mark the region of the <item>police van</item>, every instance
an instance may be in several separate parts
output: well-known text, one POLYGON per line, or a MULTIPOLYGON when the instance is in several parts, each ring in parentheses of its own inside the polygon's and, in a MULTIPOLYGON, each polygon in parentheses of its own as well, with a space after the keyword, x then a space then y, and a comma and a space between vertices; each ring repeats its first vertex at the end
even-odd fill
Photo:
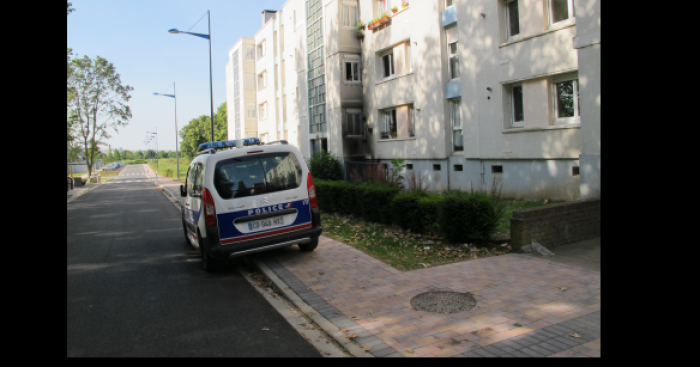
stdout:
POLYGON ((237 140, 223 141, 200 144, 198 153, 189 166, 185 184, 180 186, 183 231, 187 241, 201 253, 203 267, 207 272, 215 271, 222 267, 227 259, 286 246, 298 245, 301 251, 313 251, 317 246, 322 232, 319 209, 312 176, 298 148, 288 144, 283 140, 261 145, 258 137, 237 140))

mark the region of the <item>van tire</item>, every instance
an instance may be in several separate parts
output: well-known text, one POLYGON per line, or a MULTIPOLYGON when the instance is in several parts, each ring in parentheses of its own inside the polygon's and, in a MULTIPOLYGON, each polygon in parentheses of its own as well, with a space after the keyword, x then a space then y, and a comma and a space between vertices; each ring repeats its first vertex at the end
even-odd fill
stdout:
POLYGON ((319 242, 319 238, 317 237, 315 238, 311 238, 311 242, 304 244, 299 244, 299 246, 300 250, 306 252, 315 250, 317 247, 319 242))
POLYGON ((202 258, 202 266, 205 271, 209 273, 217 272, 223 268, 224 262, 220 260, 213 257, 205 250, 202 238, 198 229, 199 247, 202 258))
POLYGON ((192 245, 189 238, 186 226, 184 220, 183 218, 182 223, 185 240, 188 245, 192 246, 192 245))

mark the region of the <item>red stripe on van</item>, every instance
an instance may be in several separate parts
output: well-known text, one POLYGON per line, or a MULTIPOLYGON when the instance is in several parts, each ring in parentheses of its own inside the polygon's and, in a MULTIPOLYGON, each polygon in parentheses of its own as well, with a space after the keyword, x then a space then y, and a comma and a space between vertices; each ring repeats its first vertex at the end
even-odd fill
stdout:
POLYGON ((267 232, 233 238, 229 239, 222 240, 219 242, 223 245, 251 240, 270 236, 285 233, 303 229, 312 227, 312 223, 308 223, 295 226, 267 232))

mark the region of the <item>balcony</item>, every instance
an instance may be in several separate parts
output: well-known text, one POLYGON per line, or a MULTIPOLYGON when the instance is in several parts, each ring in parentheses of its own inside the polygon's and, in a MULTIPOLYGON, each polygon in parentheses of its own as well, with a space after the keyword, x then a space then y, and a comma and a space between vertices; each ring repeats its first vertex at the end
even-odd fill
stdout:
POLYGON ((457 23, 456 6, 454 5, 449 7, 446 10, 441 13, 441 23, 443 27, 446 27, 453 24, 457 23))

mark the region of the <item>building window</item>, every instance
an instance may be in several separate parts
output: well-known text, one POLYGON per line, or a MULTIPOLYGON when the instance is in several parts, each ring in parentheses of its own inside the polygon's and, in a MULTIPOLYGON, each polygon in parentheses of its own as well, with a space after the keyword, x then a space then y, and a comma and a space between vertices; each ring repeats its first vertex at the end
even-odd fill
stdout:
POLYGON ((266 55, 266 42, 264 39, 258 46, 258 59, 260 59, 266 55))
POLYGON ((253 45, 244 45, 245 59, 247 61, 253 61, 255 60, 254 47, 253 45))
POLYGON ((267 119, 267 103, 265 102, 260 105, 260 111, 259 115, 261 120, 263 120, 267 119))
POLYGON ((511 106, 511 127, 523 127, 524 121, 524 113, 523 94, 523 90, 522 85, 515 85, 511 87, 511 94, 510 98, 511 106))
POLYGON ((380 80, 388 78, 397 75, 401 75, 411 71, 410 58, 410 41, 402 42, 396 45, 391 48, 378 53, 377 52, 378 62, 382 64, 378 69, 377 78, 380 80))
POLYGON ((413 164, 406 164, 406 169, 409 170, 413 170, 413 164))
POLYGON ((580 122, 579 115, 580 117, 578 77, 577 74, 569 74, 567 75, 553 78, 554 96, 554 101, 555 123, 576 123, 580 122))
POLYGON ((343 20, 343 26, 346 27, 355 28, 358 22, 356 15, 356 4, 344 3, 343 6, 343 14, 342 12, 343 20))
POLYGON ((393 60, 393 53, 389 53, 383 56, 382 55, 382 60, 384 75, 385 78, 395 74, 395 72, 393 60))
POLYGON ((359 56, 353 55, 344 55, 345 81, 347 83, 361 83, 360 66, 360 60, 359 56))
POLYGON ((361 109, 348 109, 346 113, 346 135, 355 136, 359 136, 363 135, 361 120, 361 109))
POLYGON ((244 76, 244 84, 245 90, 250 90, 254 91, 255 89, 255 75, 251 73, 246 73, 244 76))
POLYGON ((460 75, 459 68, 458 41, 453 43, 449 44, 450 62, 449 61, 450 69, 451 79, 459 78, 460 75))
POLYGON ((404 105, 393 108, 380 111, 380 119, 383 123, 380 139, 403 139, 415 137, 415 113, 413 105, 404 105))
POLYGON ((519 19, 518 4, 518 0, 514 0, 507 4, 507 12, 506 12, 508 28, 508 36, 512 37, 519 34, 519 19))
POLYGON ((445 0, 445 8, 447 8, 454 5, 454 0, 445 0))
POLYGON ((267 87, 266 78, 266 71, 264 71, 258 75, 258 90, 261 90, 267 87))
POLYGON ((574 0, 549 0, 550 20, 550 24, 554 24, 569 19, 574 18, 575 14, 574 9, 574 0))
POLYGON ((253 104, 247 104, 246 107, 246 118, 253 119, 257 118, 256 117, 256 114, 255 105, 253 104))
POLYGON ((456 98, 449 101, 451 113, 452 126, 453 130, 453 152, 462 151, 464 150, 463 127, 461 119, 460 98, 456 98))
POLYGON ((312 153, 313 156, 313 153, 323 151, 327 152, 328 150, 327 143, 327 139, 323 138, 325 139, 315 139, 310 141, 311 145, 312 153))

